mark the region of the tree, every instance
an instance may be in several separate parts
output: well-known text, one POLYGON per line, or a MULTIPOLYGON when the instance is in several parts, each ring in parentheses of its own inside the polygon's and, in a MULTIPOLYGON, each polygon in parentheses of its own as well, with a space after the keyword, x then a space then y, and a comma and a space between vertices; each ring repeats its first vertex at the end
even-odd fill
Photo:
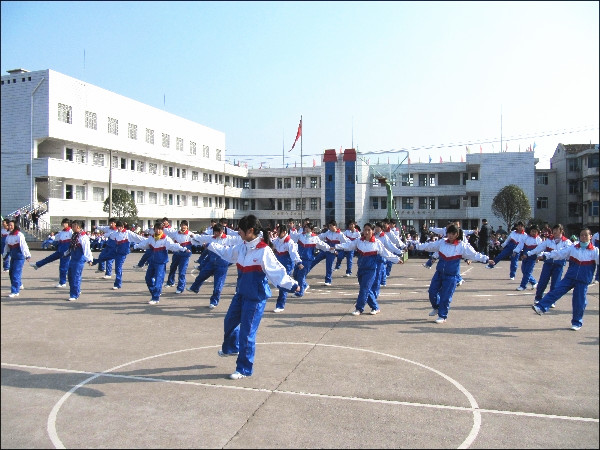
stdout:
POLYGON ((515 185, 508 185, 501 189, 494 198, 492 204, 492 211, 495 216, 503 220, 507 226, 507 230, 511 230, 513 224, 519 221, 527 222, 531 215, 531 209, 528 198, 522 189, 515 185))
MULTIPOLYGON (((120 189, 112 189, 112 209, 113 217, 115 217, 130 224, 134 223, 137 219, 137 208, 131 195, 127 191, 120 189)), ((109 197, 104 202, 103 211, 107 213, 109 212, 109 197)))

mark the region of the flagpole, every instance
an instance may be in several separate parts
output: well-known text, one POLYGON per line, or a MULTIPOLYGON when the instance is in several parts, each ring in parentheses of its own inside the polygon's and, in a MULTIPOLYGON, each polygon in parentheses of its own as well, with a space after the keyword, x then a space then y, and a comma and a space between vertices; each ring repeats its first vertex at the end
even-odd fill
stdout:
MULTIPOLYGON (((301 143, 301 198, 301 215, 300 220, 302 226, 303 224, 304 213, 303 196, 304 181, 303 172, 303 129, 300 135, 301 143)), ((302 116, 301 114, 300 124, 302 124, 302 116)))
POLYGON ((284 130, 282 130, 282 166, 284 169, 285 165, 285 152, 284 135, 284 130))

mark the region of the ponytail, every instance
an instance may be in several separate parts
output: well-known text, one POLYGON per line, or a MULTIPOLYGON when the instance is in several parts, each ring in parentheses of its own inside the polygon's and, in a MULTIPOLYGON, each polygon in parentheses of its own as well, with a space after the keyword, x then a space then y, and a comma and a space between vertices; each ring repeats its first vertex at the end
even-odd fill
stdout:
POLYGON ((242 218, 239 223, 238 228, 245 232, 252 228, 254 230, 254 234, 258 236, 262 231, 262 238, 265 243, 272 249, 272 244, 268 230, 264 230, 258 218, 254 215, 249 215, 242 218))

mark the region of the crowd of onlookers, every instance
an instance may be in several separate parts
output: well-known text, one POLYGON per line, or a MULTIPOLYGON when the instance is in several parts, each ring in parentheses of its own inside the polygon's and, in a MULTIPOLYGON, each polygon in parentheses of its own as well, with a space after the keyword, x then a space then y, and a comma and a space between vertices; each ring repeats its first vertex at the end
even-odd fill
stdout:
POLYGON ((40 217, 44 215, 47 211, 45 206, 41 205, 31 209, 23 208, 18 209, 9 215, 12 219, 13 218, 21 230, 39 230, 39 221, 40 217))

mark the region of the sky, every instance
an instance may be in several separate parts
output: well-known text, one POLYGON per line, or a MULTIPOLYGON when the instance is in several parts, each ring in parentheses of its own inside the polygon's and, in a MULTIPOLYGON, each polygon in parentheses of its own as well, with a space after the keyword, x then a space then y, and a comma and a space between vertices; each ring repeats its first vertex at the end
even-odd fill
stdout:
POLYGON ((69 2, 1 1, 1 73, 20 67, 31 71, 51 69, 225 133, 227 161, 248 163, 249 167, 274 167, 319 161, 325 149, 355 148, 371 160, 409 156, 412 162, 460 161, 469 152, 525 151, 533 146, 539 169, 548 168, 557 144, 599 144, 599 41, 599 2, 250 2, 69 2), (301 116, 303 124, 301 138, 292 149, 301 116))

